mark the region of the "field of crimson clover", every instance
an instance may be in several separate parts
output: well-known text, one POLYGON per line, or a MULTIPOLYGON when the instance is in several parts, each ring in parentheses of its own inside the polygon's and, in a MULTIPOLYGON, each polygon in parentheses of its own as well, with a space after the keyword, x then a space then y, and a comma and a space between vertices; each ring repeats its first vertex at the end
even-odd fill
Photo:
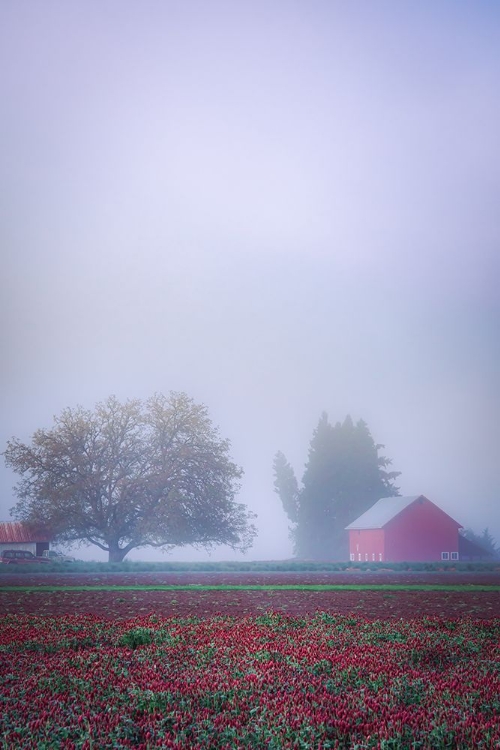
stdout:
POLYGON ((9 614, 0 619, 0 662, 1 740, 4 748, 70 749, 113 748, 258 748, 274 750, 289 748, 394 748, 499 748, 500 740, 500 620, 447 619, 432 617, 383 621, 325 612, 299 617, 269 612, 249 617, 213 616, 206 618, 162 618, 155 614, 129 619, 104 619, 96 615, 44 616, 9 614))

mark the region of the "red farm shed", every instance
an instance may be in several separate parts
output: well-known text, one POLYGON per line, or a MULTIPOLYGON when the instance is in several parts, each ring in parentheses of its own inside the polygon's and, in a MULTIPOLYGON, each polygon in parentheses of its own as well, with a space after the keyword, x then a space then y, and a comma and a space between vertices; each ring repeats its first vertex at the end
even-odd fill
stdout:
POLYGON ((382 498, 357 519, 346 527, 349 533, 350 561, 385 561, 389 562, 410 561, 446 561, 459 559, 459 530, 462 526, 436 505, 423 495, 419 496, 382 498))
POLYGON ((43 551, 50 548, 50 538, 45 532, 33 530, 30 526, 21 522, 5 522, 0 524, 0 552, 7 549, 27 550, 31 552, 36 556, 41 556, 43 551))

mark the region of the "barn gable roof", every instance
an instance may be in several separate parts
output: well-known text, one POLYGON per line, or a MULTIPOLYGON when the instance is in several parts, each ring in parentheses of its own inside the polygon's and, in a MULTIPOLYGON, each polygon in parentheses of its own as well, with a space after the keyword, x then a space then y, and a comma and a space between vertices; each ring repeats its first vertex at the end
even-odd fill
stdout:
POLYGON ((375 504, 353 522, 346 527, 346 529, 368 529, 381 528, 405 508, 416 500, 420 496, 409 496, 405 497, 388 497, 379 499, 375 504))
POLYGON ((50 541, 46 533, 33 531, 29 526, 20 522, 5 522, 0 524, 0 543, 4 544, 17 543, 48 542, 50 541))
MULTIPOLYGON (((346 527, 347 530, 353 529, 357 530, 368 529, 379 529, 385 527, 387 523, 397 516, 407 507, 420 498, 427 500, 424 495, 415 495, 417 496, 395 497, 388 497, 379 499, 375 504, 353 522, 346 527)), ((462 526, 456 522, 458 527, 462 526)), ((442 513, 446 513, 440 509, 442 513)))

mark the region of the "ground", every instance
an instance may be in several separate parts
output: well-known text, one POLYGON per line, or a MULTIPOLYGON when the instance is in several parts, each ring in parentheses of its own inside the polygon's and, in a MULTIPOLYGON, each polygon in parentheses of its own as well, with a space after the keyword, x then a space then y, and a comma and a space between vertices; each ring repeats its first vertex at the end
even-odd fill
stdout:
POLYGON ((474 589, 475 585, 500 586, 500 575, 496 573, 379 573, 349 572, 345 573, 195 573, 73 574, 12 574, 0 577, 0 587, 10 587, 0 591, 0 611, 16 614, 37 614, 56 615, 92 613, 103 617, 124 619, 153 612, 161 616, 176 616, 226 614, 237 616, 255 615, 271 609, 298 616, 313 614, 318 610, 345 614, 354 613, 373 619, 394 619, 414 617, 423 615, 488 619, 500 617, 500 590, 480 591, 474 589), (357 585, 382 584, 405 584, 408 588, 402 591, 378 590, 340 590, 335 591, 283 590, 210 591, 196 589, 201 585, 357 585), (116 590, 115 586, 148 586, 175 585, 185 586, 186 590, 116 590), (425 584, 464 585, 459 591, 422 591, 417 588, 425 584), (40 586, 89 586, 85 591, 37 590, 40 586), (28 587, 28 590, 14 590, 16 586, 28 587))

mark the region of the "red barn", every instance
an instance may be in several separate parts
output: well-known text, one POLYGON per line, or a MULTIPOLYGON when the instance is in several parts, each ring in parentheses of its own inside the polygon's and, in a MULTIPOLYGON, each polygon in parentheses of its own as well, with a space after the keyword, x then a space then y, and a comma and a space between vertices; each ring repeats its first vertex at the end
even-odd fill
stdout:
POLYGON ((349 533, 350 561, 385 561, 389 562, 410 561, 446 561, 459 559, 459 530, 462 526, 422 494, 418 496, 382 498, 357 519, 346 527, 349 533))

